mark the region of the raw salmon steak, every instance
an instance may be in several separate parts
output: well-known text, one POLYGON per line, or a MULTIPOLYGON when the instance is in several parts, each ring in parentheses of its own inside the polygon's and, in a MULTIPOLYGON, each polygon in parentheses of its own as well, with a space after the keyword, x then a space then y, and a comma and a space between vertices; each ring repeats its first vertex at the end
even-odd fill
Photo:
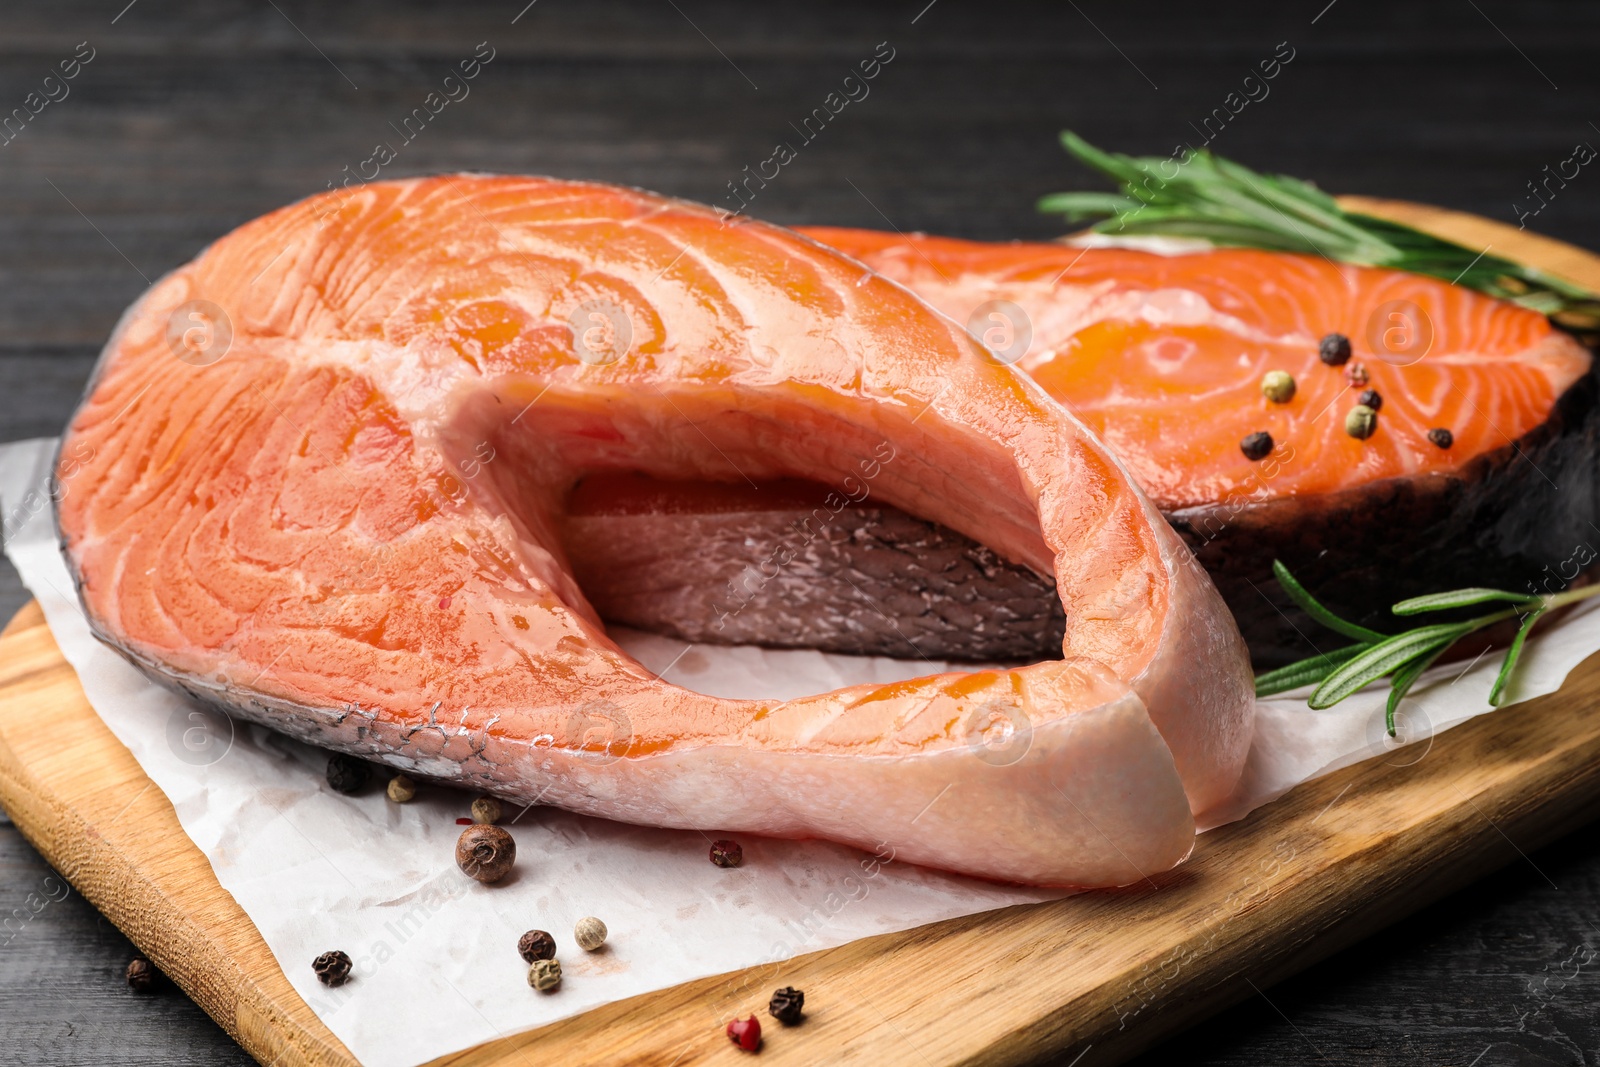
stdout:
POLYGON ((1600 519, 1600 417, 1590 352, 1541 314, 1427 277, 1281 253, 1231 249, 1178 255, 1043 243, 992 243, 813 227, 803 231, 900 282, 986 340, 1003 359, 1022 367, 1102 438, 1197 553, 1239 621, 1259 667, 1310 656, 1324 636, 1272 581, 1271 561, 1278 557, 1329 606, 1380 631, 1395 631, 1390 605, 1409 596, 1475 584, 1553 592, 1596 555, 1594 525, 1600 519), (1345 425, 1353 408, 1377 396, 1375 431, 1354 437, 1345 425), (1273 370, 1292 376, 1294 395, 1281 403, 1263 395, 1262 378, 1273 370), (1270 450, 1252 459, 1242 444, 1257 432, 1271 436, 1270 450), (1324 362, 1320 342, 1337 333, 1349 344, 1324 362))
MULTIPOLYGON (((1028 884, 1124 884, 1182 861, 1193 845, 1194 817, 1229 794, 1253 734, 1251 679, 1243 642, 1208 577, 1110 453, 1067 411, 911 293, 836 252, 768 224, 723 225, 712 210, 623 188, 530 178, 455 176, 372 184, 311 199, 244 225, 154 287, 125 315, 63 440, 57 517, 66 558, 95 631, 153 678, 223 710, 316 743, 460 786, 639 824, 834 839, 950 870, 1028 884), (973 598, 955 577, 934 598, 968 604, 977 619, 1021 584, 1054 589, 1057 644, 1034 662, 770 701, 713 698, 665 683, 617 648, 583 586, 611 554, 638 576, 699 565, 681 540, 605 523, 608 478, 792 491, 819 533, 854 503, 879 514, 849 521, 874 536, 824 559, 817 603, 836 613, 840 585, 854 573, 877 622, 841 617, 818 630, 895 629, 894 595, 921 604, 917 583, 948 560, 988 582, 973 598)), ((763 573, 800 565, 804 544, 762 547, 763 573)), ((660 614, 702 626, 705 604, 682 596, 660 614)), ((735 513, 750 538, 777 536, 747 511, 735 513)), ((924 627, 952 640, 954 608, 924 627)), ((768 606, 723 605, 737 628, 744 613, 768 606)))

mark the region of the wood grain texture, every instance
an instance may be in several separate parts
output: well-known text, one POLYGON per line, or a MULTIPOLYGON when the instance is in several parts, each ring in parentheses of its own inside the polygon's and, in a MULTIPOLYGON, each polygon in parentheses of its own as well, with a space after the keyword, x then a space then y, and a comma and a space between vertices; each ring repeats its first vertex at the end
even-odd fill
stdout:
MULTIPOLYGON (((1590 818, 1600 789, 1600 656, 1577 668, 1559 693, 1468 723, 1421 749, 1406 749, 1303 786, 1242 822, 1203 836, 1190 863, 1139 886, 958 919, 638 997, 435 1061, 439 1067, 490 1067, 547 1058, 566 1064, 688 1065, 743 1062, 720 1032, 727 1018, 759 1010, 774 985, 806 988, 811 1011, 806 1025, 791 1031, 771 1026, 764 1056, 779 1064, 861 1060, 889 1065, 1028 1064, 1058 1056, 1086 1066, 1121 1062, 1161 1037, 1282 978, 1590 818)), ((93 713, 33 605, 17 617, 0 641, 0 801, 39 851, 262 1063, 344 1066, 355 1062, 291 989, 257 933, 179 826, 170 805, 93 713)), ((1561 272, 1600 289, 1600 259, 1574 249, 1551 249, 1508 227, 1402 203, 1365 201, 1362 207, 1561 272)))
POLYGON ((356 1062, 293 991, 253 924, 216 880, 208 861, 182 830, 171 804, 88 705, 73 671, 60 654, 36 603, 29 603, 0 638, 0 802, 31 843, 88 899, 234 1038, 264 1064, 352 1067, 356 1062))

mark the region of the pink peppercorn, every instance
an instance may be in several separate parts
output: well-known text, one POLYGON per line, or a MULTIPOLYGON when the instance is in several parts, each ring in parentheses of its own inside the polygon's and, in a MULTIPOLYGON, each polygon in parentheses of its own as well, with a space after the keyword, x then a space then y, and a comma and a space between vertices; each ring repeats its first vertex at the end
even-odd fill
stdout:
POLYGON ((753 1014, 746 1019, 742 1020, 736 1018, 727 1024, 726 1032, 731 1041, 740 1048, 746 1051, 757 1051, 761 1043, 761 1028, 758 1019, 753 1014))

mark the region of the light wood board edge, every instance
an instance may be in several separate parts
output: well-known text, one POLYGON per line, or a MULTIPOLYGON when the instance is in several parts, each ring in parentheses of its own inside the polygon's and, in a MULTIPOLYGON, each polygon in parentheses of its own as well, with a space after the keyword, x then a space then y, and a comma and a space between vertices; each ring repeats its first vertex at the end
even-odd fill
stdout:
POLYGON ((58 651, 37 602, 29 602, 0 636, 0 803, 23 834, 78 891, 116 924, 149 958, 259 1061, 282 1067, 356 1067, 356 1061, 293 990, 254 925, 216 879, 206 857, 183 831, 171 803, 89 706, 73 671, 58 651))

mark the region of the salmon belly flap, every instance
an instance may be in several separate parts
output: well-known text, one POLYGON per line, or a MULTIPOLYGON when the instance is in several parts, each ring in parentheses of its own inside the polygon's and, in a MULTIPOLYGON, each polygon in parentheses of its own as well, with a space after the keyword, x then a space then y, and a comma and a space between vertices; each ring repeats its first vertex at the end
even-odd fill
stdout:
POLYGON ((1320 631, 1271 578, 1275 557, 1333 610, 1381 631, 1394 632, 1393 602, 1446 588, 1485 585, 1540 592, 1558 567, 1596 557, 1594 523, 1600 523, 1600 412, 1591 352, 1536 312, 1423 276, 1257 250, 1221 250, 1174 255, 1045 243, 991 243, 831 228, 801 230, 906 286, 984 339, 1096 432, 1195 551, 1236 616, 1258 668, 1275 666, 1313 654, 1320 631), (1367 425, 1358 405, 1376 414, 1367 425))
POLYGON ((832 839, 957 872, 1042 885, 1121 885, 1180 862, 1192 847, 1195 819, 1234 788, 1253 732, 1253 699, 1246 647, 1208 577, 1112 455, 1073 415, 906 289, 813 242, 767 224, 724 225, 712 210, 614 186, 540 179, 460 175, 373 184, 304 201, 247 224, 153 287, 123 318, 63 439, 57 519, 65 557, 95 633, 157 681, 225 711, 316 743, 459 786, 639 824, 832 839), (606 634, 612 621, 701 640, 970 661, 972 668, 782 700, 734 700, 680 689, 643 668, 606 634))

